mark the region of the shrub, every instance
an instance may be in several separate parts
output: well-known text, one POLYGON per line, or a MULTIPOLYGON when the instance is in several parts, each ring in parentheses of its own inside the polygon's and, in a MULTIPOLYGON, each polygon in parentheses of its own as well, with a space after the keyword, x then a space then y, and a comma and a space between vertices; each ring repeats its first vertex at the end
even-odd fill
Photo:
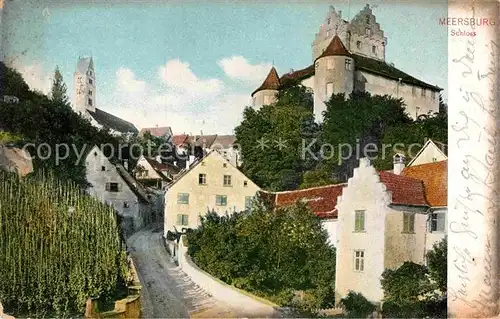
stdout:
POLYGON ((115 214, 112 208, 82 194, 77 186, 58 181, 49 176, 31 176, 21 180, 17 176, 0 171, 0 270, 0 298, 7 311, 18 315, 49 316, 66 316, 83 313, 85 302, 90 296, 104 300, 113 296, 125 282, 127 267, 124 250, 120 241, 115 214))
POLYGON ((231 215, 219 216, 214 212, 210 212, 201 219, 201 226, 188 235, 189 243, 188 252, 199 267, 227 283, 270 299, 284 306, 300 305, 305 308, 324 308, 334 305, 335 249, 327 243, 328 236, 317 217, 303 204, 271 211, 260 202, 249 212, 235 213, 231 215), (307 293, 299 303, 293 303, 295 291, 303 291, 307 293))
POLYGON ((340 300, 340 305, 344 307, 348 317, 355 318, 359 318, 363 317, 365 318, 374 311, 376 310, 376 306, 365 298, 362 294, 353 291, 349 291, 349 292, 345 297, 340 300))

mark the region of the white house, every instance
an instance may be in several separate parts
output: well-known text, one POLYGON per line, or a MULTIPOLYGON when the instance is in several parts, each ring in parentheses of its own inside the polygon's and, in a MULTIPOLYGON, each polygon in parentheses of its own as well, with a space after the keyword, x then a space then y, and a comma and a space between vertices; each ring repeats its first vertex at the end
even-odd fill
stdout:
POLYGON ((216 149, 209 152, 206 156, 191 164, 189 168, 167 187, 165 207, 165 225, 164 229, 165 235, 170 231, 180 230, 184 228, 197 228, 200 224, 200 217, 213 210, 220 214, 242 211, 248 208, 252 200, 260 188, 221 155, 216 149))
POLYGON ((400 266, 406 261, 425 264, 425 256, 434 243, 445 237, 446 233, 447 179, 447 161, 430 163, 404 168, 404 159, 396 155, 393 173, 376 171, 367 159, 362 159, 337 200, 338 219, 336 279, 335 285, 336 300, 340 301, 350 290, 362 293, 371 302, 380 302, 384 298, 380 281, 383 271, 388 268, 394 269, 400 266))
POLYGON ((364 91, 376 95, 389 95, 399 98, 403 98, 409 115, 415 119, 422 114, 438 112, 439 108, 439 94, 442 89, 435 85, 429 84, 406 73, 385 60, 388 41, 370 6, 366 5, 363 9, 352 18, 350 22, 343 19, 341 11, 337 11, 331 7, 312 44, 312 65, 296 71, 293 70, 279 77, 275 68, 273 67, 261 86, 252 93, 253 107, 258 108, 275 102, 278 90, 298 83, 310 88, 314 94, 314 113, 317 122, 322 122, 323 118, 322 113, 326 108, 325 101, 329 100, 332 94, 343 93, 348 95, 354 91, 364 91))
POLYGON ((123 218, 121 226, 127 234, 132 232, 144 225, 144 221, 151 218, 147 215, 151 214, 151 203, 145 190, 127 171, 121 164, 113 165, 97 146, 94 146, 86 157, 86 177, 91 186, 87 190, 90 195, 95 197, 107 204, 113 206, 118 213, 123 218))

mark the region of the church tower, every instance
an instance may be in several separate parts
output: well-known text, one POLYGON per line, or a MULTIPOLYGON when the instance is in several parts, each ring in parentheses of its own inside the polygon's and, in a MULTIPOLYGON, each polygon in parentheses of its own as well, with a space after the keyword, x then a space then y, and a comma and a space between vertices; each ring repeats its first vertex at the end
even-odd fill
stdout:
POLYGON ((276 70, 273 66, 272 68, 264 81, 261 86, 254 91, 251 96, 253 101, 252 106, 257 109, 258 109, 264 105, 268 105, 276 102, 276 96, 280 87, 280 80, 276 70))
POLYGON ((74 86, 75 90, 74 101, 74 108, 76 112, 78 112, 84 116, 86 116, 88 111, 95 113, 96 103, 96 81, 94 67, 92 57, 85 57, 83 58, 79 58, 74 76, 74 86))
POLYGON ((315 67, 314 86, 314 111, 315 121, 320 124, 323 120, 323 113, 326 109, 325 101, 329 100, 333 94, 343 93, 347 96, 354 90, 354 60, 349 52, 346 48, 338 35, 335 35, 330 43, 323 52, 314 62, 315 67))

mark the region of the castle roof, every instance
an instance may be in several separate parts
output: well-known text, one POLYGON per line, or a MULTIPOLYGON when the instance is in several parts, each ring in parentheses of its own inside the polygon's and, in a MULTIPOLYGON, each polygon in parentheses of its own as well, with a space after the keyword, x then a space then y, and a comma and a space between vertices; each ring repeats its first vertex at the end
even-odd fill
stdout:
MULTIPOLYGON (((401 79, 401 83, 413 85, 424 88, 437 92, 443 90, 443 89, 437 86, 426 83, 410 75, 383 61, 355 54, 351 55, 355 62, 355 69, 397 81, 401 79)), ((315 73, 314 63, 306 68, 283 75, 280 80, 282 87, 288 87, 300 82, 314 75, 315 73)))
POLYGON ((130 133, 137 134, 138 132, 137 128, 131 123, 111 114, 101 110, 95 107, 95 112, 88 110, 87 111, 97 123, 101 125, 106 128, 109 128, 121 133, 130 133))
POLYGON ((330 43, 323 52, 316 60, 317 60, 323 57, 332 56, 346 56, 350 57, 352 55, 351 54, 346 48, 338 35, 335 35, 330 43))
POLYGON ((280 80, 277 72, 275 68, 273 67, 272 67, 269 73, 264 81, 261 86, 254 91, 251 95, 253 97, 254 94, 259 91, 264 90, 278 90, 280 87, 280 80))

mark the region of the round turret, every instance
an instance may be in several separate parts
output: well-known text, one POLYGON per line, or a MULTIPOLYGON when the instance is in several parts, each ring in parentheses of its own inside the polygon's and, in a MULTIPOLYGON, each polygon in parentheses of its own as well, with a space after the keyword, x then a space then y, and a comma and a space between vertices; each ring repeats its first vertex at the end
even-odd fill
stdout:
POLYGON ((257 109, 264 105, 268 105, 276 102, 276 96, 280 87, 280 82, 278 74, 275 68, 273 66, 272 68, 264 81, 260 87, 255 90, 252 94, 252 106, 257 109))
POLYGON ((355 61, 338 36, 336 35, 325 50, 315 61, 314 94, 314 113, 317 122, 322 122, 323 118, 323 113, 326 109, 325 102, 329 100, 333 94, 345 93, 346 97, 354 90, 354 65, 355 61))

